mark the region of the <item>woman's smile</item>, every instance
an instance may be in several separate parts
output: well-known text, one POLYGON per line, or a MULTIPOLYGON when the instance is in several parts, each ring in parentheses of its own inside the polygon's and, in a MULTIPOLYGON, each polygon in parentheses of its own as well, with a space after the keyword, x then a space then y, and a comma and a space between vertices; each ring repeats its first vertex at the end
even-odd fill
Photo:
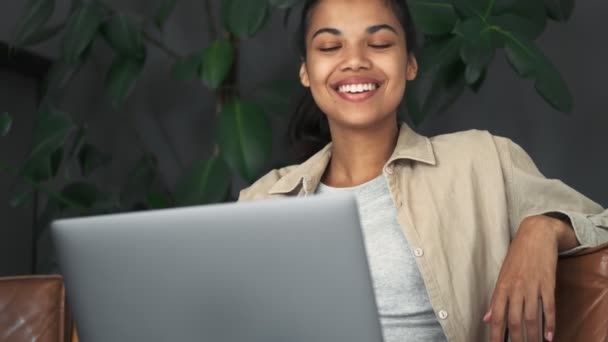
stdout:
POLYGON ((331 85, 331 88, 337 93, 339 97, 347 101, 354 102, 362 102, 371 98, 376 94, 383 84, 384 82, 375 78, 371 77, 355 76, 357 77, 349 77, 341 80, 331 85))

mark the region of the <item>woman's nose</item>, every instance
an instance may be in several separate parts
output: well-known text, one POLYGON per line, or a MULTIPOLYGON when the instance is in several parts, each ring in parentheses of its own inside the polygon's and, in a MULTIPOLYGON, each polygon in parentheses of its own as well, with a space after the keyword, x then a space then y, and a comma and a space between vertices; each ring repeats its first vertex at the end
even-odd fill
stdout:
POLYGON ((343 62, 341 67, 342 71, 350 70, 355 71, 362 69, 367 69, 371 68, 371 64, 372 64, 363 48, 356 47, 358 48, 354 47, 346 51, 345 58, 343 62))

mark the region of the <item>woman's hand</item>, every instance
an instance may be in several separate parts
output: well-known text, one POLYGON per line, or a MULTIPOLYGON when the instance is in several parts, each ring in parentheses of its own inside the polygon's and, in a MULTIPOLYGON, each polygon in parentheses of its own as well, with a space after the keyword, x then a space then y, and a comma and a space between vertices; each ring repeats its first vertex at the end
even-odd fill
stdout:
POLYGON ((505 330, 507 324, 512 342, 525 341, 523 324, 528 342, 537 342, 542 322, 538 319, 539 299, 542 303, 545 326, 543 336, 548 341, 552 341, 555 333, 555 285, 558 251, 564 251, 573 248, 578 244, 574 231, 568 223, 546 216, 539 215, 526 218, 522 223, 511 244, 507 255, 501 269, 493 295, 490 309, 483 319, 485 323, 491 324, 491 342, 503 342, 505 330))

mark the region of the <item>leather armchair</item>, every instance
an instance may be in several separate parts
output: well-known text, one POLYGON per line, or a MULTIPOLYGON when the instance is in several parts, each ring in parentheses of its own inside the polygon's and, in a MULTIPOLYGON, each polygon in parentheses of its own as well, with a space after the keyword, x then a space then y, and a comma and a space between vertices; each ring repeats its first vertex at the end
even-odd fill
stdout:
MULTIPOLYGON (((558 262, 556 293, 556 303, 557 317, 555 342, 608 342, 608 243, 601 246, 583 251, 576 255, 562 258, 558 262)), ((67 309, 62 278, 58 276, 27 276, 0 278, 0 342, 78 342, 73 324, 67 309)))
POLYGON ((555 342, 608 342, 608 243, 591 249, 585 250, 573 256, 561 258, 558 263, 556 286, 556 329, 555 342))
POLYGON ((66 306, 65 293, 62 277, 55 275, 46 275, 44 276, 25 276, 0 278, 0 341, 7 342, 72 342, 72 321, 66 306))

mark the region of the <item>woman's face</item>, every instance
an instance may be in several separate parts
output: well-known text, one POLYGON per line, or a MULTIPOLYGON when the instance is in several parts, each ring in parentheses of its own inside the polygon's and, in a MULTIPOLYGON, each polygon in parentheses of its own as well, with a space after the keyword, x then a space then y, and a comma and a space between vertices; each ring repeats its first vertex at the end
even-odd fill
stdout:
POLYGON ((407 80, 414 80, 417 70, 417 65, 414 55, 408 56, 404 30, 389 4, 383 0, 321 0, 313 10, 306 38, 306 55, 300 71, 300 77, 303 85, 310 88, 316 103, 328 117, 330 124, 354 128, 366 128, 388 119, 395 120, 396 110, 404 95, 407 80))

